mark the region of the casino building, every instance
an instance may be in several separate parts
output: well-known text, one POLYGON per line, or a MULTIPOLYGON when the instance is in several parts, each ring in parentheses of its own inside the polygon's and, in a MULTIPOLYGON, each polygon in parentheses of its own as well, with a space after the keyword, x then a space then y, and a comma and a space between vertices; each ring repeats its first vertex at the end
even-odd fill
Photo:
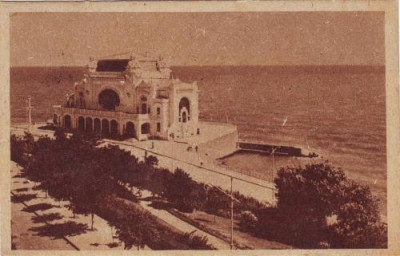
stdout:
POLYGON ((73 94, 68 94, 64 106, 54 106, 54 123, 67 129, 78 129, 83 131, 100 133, 106 136, 124 135, 141 140, 145 140, 152 136, 168 140, 183 139, 200 133, 198 118, 198 95, 199 91, 196 82, 190 83, 185 83, 177 79, 172 78, 170 69, 162 58, 154 59, 147 57, 132 56, 128 58, 91 60, 87 67, 87 71, 82 80, 74 84, 74 90, 73 94))

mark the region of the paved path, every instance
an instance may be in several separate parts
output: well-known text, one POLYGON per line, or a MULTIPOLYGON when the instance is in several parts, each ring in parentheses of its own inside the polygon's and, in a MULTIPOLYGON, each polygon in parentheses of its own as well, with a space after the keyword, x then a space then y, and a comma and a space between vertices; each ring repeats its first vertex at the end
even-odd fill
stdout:
POLYGON ((47 125, 44 123, 38 123, 34 125, 33 124, 30 128, 27 124, 15 124, 11 125, 11 132, 17 136, 24 136, 25 132, 28 132, 32 134, 36 139, 41 136, 47 136, 51 138, 55 137, 54 136, 54 131, 39 129, 39 127, 47 125))
POLYGON ((12 234, 17 242, 17 249, 32 249, 74 249, 74 246, 81 250, 123 249, 123 243, 115 244, 119 240, 112 237, 114 232, 105 220, 95 215, 94 220, 94 231, 90 230, 91 222, 91 216, 77 215, 73 219, 73 213, 66 207, 67 201, 56 202, 51 198, 46 196, 44 192, 36 190, 32 190, 34 183, 29 181, 25 178, 15 177, 20 171, 15 162, 11 162, 12 177, 11 191, 15 194, 32 194, 36 193, 37 197, 25 202, 25 205, 18 203, 12 203, 12 234), (70 230, 63 230, 62 226, 56 231, 54 230, 50 231, 49 226, 36 216, 42 216, 56 216, 51 220, 47 220, 47 224, 61 224, 70 223, 69 229, 65 224, 64 229, 70 230), (34 212, 26 212, 26 206, 40 205, 38 204, 47 205, 48 209, 39 209, 34 212), (65 235, 65 239, 53 233, 70 232, 72 228, 77 231, 69 235, 65 235), (90 229, 82 229, 79 224, 86 225, 90 229), (67 240, 71 243, 68 246, 67 240), (110 246, 116 246, 111 249, 110 246), (55 235, 58 238, 54 239, 55 235))
POLYGON ((25 205, 21 203, 13 203, 11 209, 12 211, 11 216, 12 220, 11 224, 12 236, 12 241, 16 249, 31 250, 75 250, 75 248, 64 239, 52 239, 49 237, 39 236, 30 228, 35 228, 39 227, 43 225, 42 223, 33 223, 31 219, 36 217, 35 213, 30 213, 23 211, 25 205))

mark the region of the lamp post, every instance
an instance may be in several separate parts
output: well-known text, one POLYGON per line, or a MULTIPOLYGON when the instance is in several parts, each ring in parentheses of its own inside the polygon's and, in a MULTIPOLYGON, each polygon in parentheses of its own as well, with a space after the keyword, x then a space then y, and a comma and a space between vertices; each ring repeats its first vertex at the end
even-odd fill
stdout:
POLYGON ((29 96, 27 100, 27 107, 26 107, 28 114, 28 128, 29 132, 31 130, 32 122, 32 108, 33 108, 31 104, 31 96, 29 96))
POLYGON ((172 144, 172 156, 174 157, 171 157, 172 164, 172 168, 171 171, 174 172, 175 171, 174 168, 174 159, 175 155, 173 154, 175 154, 174 149, 174 145, 175 141, 173 139, 171 146, 172 144))
POLYGON ((233 199, 233 177, 230 177, 231 185, 230 190, 231 206, 231 250, 233 250, 234 243, 233 236, 233 224, 234 226, 233 217, 234 204, 233 199))
MULTIPOLYGON (((271 182, 275 181, 274 180, 275 163, 275 158, 274 160, 275 152, 278 148, 277 147, 273 147, 271 151, 272 159, 272 165, 271 178, 271 182)), ((272 202, 273 203, 274 201, 274 196, 275 198, 274 191, 273 189, 271 190, 272 194, 272 198, 271 196, 272 202)))
POLYGON ((230 187, 230 194, 227 193, 223 190, 218 187, 212 185, 207 183, 207 184, 204 185, 207 192, 207 187, 211 187, 216 189, 222 193, 230 198, 231 200, 230 208, 231 214, 231 236, 230 247, 232 251, 234 247, 234 234, 233 236, 234 224, 233 216, 234 210, 234 201, 238 203, 240 203, 241 202, 237 199, 233 197, 233 177, 230 177, 231 186, 230 187))

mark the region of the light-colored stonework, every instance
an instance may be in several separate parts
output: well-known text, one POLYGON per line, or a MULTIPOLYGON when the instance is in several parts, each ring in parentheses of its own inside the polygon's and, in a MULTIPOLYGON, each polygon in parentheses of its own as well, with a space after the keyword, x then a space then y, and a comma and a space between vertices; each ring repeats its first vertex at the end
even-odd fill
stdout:
POLYGON ((201 132, 198 120, 198 95, 199 91, 196 82, 186 83, 172 77, 170 68, 162 58, 154 59, 132 55, 128 58, 91 60, 87 67, 88 71, 82 80, 74 84, 74 93, 67 96, 64 106, 54 106, 54 122, 59 126, 114 135, 128 135, 139 140, 145 140, 152 136, 170 140, 188 138, 201 132))

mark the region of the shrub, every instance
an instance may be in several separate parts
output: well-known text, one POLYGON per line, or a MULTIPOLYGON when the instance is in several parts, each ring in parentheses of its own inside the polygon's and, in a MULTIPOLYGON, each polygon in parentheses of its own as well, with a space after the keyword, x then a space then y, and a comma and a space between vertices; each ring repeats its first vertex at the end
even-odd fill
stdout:
POLYGON ((145 162, 147 165, 154 166, 158 165, 158 161, 157 157, 151 155, 145 158, 145 162))
POLYGON ((273 207, 258 209, 254 213, 257 218, 257 223, 253 233, 254 234, 259 237, 262 237, 271 240, 280 241, 284 241, 284 238, 287 237, 285 229, 281 229, 280 224, 281 224, 278 215, 277 208, 273 207))
POLYGON ((204 249, 202 250, 217 249, 208 243, 208 238, 205 236, 195 235, 193 234, 197 231, 195 230, 190 233, 186 233, 182 236, 182 240, 181 241, 186 244, 192 249, 195 249, 199 250, 204 249))
POLYGON ((34 144, 34 137, 29 133, 25 132, 23 138, 20 138, 15 135, 11 135, 10 142, 10 146, 11 160, 17 163, 22 166, 26 165, 27 159, 27 155, 28 155, 32 152, 34 144))
POLYGON ((237 192, 233 192, 233 196, 241 203, 235 203, 235 209, 239 211, 249 211, 253 212, 259 209, 263 209, 270 206, 268 203, 263 203, 259 201, 252 197, 246 196, 243 195, 236 191, 237 192))
POLYGON ((10 141, 11 160, 21 165, 22 165, 22 161, 24 152, 23 146, 23 142, 20 140, 14 135, 12 135, 10 141))
POLYGON ((207 198, 205 202, 204 209, 207 213, 214 214, 219 215, 217 216, 225 217, 229 218, 230 212, 230 198, 226 195, 214 188, 212 188, 208 191, 207 196, 207 198))
POLYGON ((244 211, 240 214, 239 221, 239 225, 242 231, 254 231, 258 221, 257 217, 251 212, 249 211, 244 211))

